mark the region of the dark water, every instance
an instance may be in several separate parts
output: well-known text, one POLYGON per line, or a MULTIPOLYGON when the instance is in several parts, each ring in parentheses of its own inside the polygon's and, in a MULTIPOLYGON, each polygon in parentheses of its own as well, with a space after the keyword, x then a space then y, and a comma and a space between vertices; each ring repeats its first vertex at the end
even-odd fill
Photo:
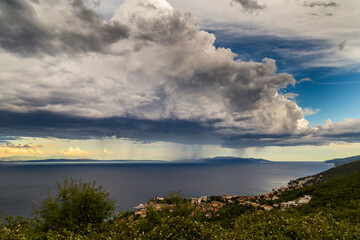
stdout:
POLYGON ((104 186, 114 199, 115 197, 121 210, 129 210, 140 203, 144 203, 154 196, 162 196, 172 191, 181 190, 185 196, 206 196, 227 194, 244 195, 260 194, 268 192, 273 188, 287 184, 289 180, 314 174, 331 168, 333 164, 317 163, 279 163, 257 164, 230 164, 226 165, 212 164, 203 164, 199 165, 191 164, 148 164, 80 165, 67 164, 59 165, 30 165, 20 166, 0 165, 0 213, 15 215, 29 216, 32 208, 32 200, 38 201, 47 197, 47 190, 51 190, 53 196, 56 192, 56 181, 63 181, 63 179, 72 177, 76 179, 82 178, 83 180, 90 181, 96 180, 98 184, 104 186))

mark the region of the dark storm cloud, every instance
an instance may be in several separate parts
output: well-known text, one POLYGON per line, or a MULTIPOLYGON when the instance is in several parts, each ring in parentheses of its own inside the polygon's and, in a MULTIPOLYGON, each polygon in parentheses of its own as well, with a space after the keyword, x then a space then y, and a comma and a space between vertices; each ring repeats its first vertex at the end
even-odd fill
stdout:
POLYGON ((51 33, 38 21, 34 10, 29 2, 21 0, 4 0, 0 2, 0 46, 5 49, 26 55, 42 51, 48 52, 52 51, 51 41, 53 37, 51 33))
MULTIPOLYGON (((99 52, 105 51, 107 47, 121 39, 128 37, 128 28, 118 22, 104 22, 102 16, 97 13, 93 10, 87 7, 84 0, 77 0, 67 1, 62 21, 54 23, 54 26, 46 25, 48 19, 40 18, 32 4, 25 0, 4 0, 0 2, 0 47, 8 51, 25 56, 44 53, 52 55, 60 53, 99 52)), ((48 4, 38 1, 34 4, 48 4)))
POLYGON ((0 132, 4 135, 13 136, 0 138, 0 142, 4 144, 10 144, 9 141, 19 139, 19 137, 54 137, 62 139, 77 139, 81 140, 92 139, 100 139, 108 137, 126 138, 142 142, 153 142, 162 141, 185 144, 214 144, 229 148, 261 147, 274 146, 324 145, 334 141, 353 142, 358 142, 360 135, 360 122, 356 121, 348 123, 344 122, 336 123, 329 127, 320 127, 316 131, 312 129, 305 130, 296 134, 243 134, 234 132, 230 134, 222 134, 220 130, 232 130, 228 128, 220 128, 214 127, 215 121, 204 123, 194 121, 174 120, 144 120, 124 117, 94 118, 79 117, 43 111, 44 112, 21 113, 5 111, 0 111, 0 132), (350 125, 351 131, 348 131, 350 125))
MULTIPOLYGON (((222 146, 225 147, 229 148, 248 147, 256 147, 277 146, 281 146, 302 145, 300 144, 290 144, 282 142, 286 139, 296 138, 295 137, 295 136, 288 134, 277 134, 279 135, 273 134, 247 134, 243 135, 235 135, 225 138, 222 142, 222 146)), ((297 139, 300 136, 296 136, 297 139)))
POLYGON ((259 10, 262 10, 266 7, 262 5, 261 5, 256 1, 258 0, 233 0, 233 2, 239 3, 242 7, 245 12, 251 12, 259 10))
POLYGON ((180 120, 165 120, 159 121, 145 120, 121 117, 101 118, 87 118, 48 112, 19 113, 4 111, 0 111, 0 130, 3 134, 15 136, 11 138, 6 138, 6 140, 12 140, 17 138, 17 136, 26 137, 54 137, 62 139, 79 139, 83 140, 90 139, 100 139, 107 137, 127 138, 138 141, 145 142, 163 141, 187 144, 220 144, 224 146, 233 148, 242 147, 265 146, 281 144, 282 139, 289 137, 289 135, 250 134, 225 136, 218 133, 219 129, 212 126, 215 122, 202 123, 180 120))
POLYGON ((7 140, 14 140, 17 136, 26 137, 54 137, 62 139, 100 139, 105 137, 130 138, 134 140, 146 142, 161 141, 169 141, 181 143, 203 143, 204 137, 208 137, 207 143, 211 142, 211 134, 215 129, 209 126, 195 122, 178 120, 169 120, 157 121, 145 120, 122 117, 100 118, 89 118, 46 112, 19 113, 4 111, 0 111, 0 132, 4 135, 15 136, 11 138, 4 138, 7 140))

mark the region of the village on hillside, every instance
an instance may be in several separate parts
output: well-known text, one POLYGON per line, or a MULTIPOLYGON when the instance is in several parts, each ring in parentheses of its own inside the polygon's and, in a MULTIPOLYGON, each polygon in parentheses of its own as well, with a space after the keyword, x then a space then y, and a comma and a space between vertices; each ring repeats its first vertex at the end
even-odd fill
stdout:
MULTIPOLYGON (((265 211, 269 211, 275 208, 284 211, 296 206, 309 203, 311 199, 311 195, 306 195, 300 198, 285 202, 279 202, 279 196, 286 191, 290 191, 304 187, 311 186, 316 183, 321 181, 322 175, 317 176, 319 177, 308 177, 292 180, 285 186, 272 189, 272 191, 268 193, 260 195, 241 196, 233 195, 211 196, 192 197, 190 200, 191 204, 200 210, 204 212, 206 217, 217 216, 219 211, 226 205, 233 204, 243 205, 253 207, 256 212, 260 213, 265 211)), ((146 204, 140 204, 134 208, 134 216, 146 217, 148 207, 151 207, 156 210, 160 210, 165 207, 173 207, 173 204, 164 203, 164 197, 155 197, 147 202, 146 204)))

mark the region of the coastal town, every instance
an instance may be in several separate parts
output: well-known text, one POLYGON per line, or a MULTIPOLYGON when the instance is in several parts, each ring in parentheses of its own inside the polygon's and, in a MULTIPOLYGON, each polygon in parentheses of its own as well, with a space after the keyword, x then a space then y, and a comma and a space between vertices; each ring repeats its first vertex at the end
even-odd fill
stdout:
MULTIPOLYGON (((219 215, 219 211, 225 206, 233 204, 241 205, 252 209, 258 213, 260 213, 274 209, 278 209, 285 211, 293 207, 309 203, 312 197, 309 195, 305 195, 299 198, 284 202, 280 202, 280 196, 286 191, 290 191, 304 187, 311 186, 316 183, 321 182, 322 175, 315 177, 311 176, 290 181, 286 186, 272 189, 272 191, 268 193, 260 195, 241 196, 233 195, 211 196, 191 197, 189 200, 197 209, 202 211, 208 218, 219 215)), ((165 202, 163 197, 154 197, 145 204, 140 204, 134 208, 133 214, 142 218, 146 216, 149 206, 156 210, 160 210, 165 207, 173 207, 173 204, 169 204, 165 202)))

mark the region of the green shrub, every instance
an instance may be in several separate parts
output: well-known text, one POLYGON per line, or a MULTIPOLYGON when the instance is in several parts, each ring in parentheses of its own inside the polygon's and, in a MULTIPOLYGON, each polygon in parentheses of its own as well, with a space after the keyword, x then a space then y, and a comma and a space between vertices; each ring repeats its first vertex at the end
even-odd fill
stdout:
POLYGON ((58 193, 54 199, 49 194, 48 198, 41 202, 41 206, 39 212, 41 218, 44 222, 43 225, 45 229, 56 229, 65 228, 71 230, 82 230, 90 224, 99 224, 114 216, 115 210, 115 200, 109 197, 109 194, 101 186, 95 187, 96 182, 88 183, 83 183, 81 179, 78 183, 75 179, 65 180, 62 186, 58 181, 57 186, 58 193))

